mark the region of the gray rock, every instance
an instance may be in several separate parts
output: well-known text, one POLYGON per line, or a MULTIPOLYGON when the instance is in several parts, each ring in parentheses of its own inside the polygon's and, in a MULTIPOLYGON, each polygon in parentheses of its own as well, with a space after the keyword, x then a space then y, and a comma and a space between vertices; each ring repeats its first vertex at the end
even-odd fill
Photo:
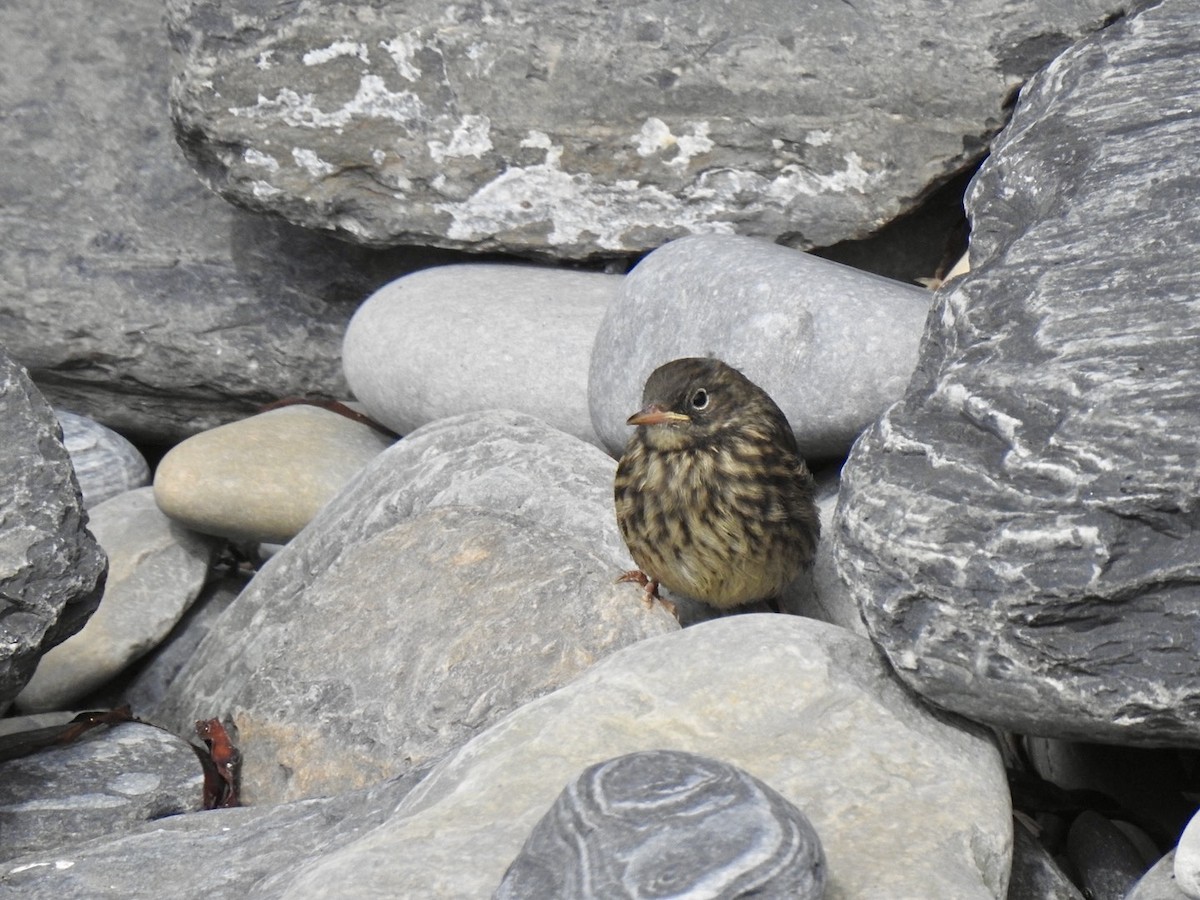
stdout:
POLYGON ((824 896, 826 873, 819 838, 802 812, 774 789, 738 768, 696 754, 655 749, 629 754, 591 766, 570 782, 537 825, 496 891, 495 900, 562 897, 614 899, 672 895, 704 899, 753 897, 765 900, 817 900, 824 896))
POLYGON ((705 230, 786 238, 806 247, 867 235, 980 153, 1004 119, 1004 104, 1020 82, 1070 42, 1122 8, 1111 2, 971 1, 947 8, 933 1, 867 6, 770 2, 740 8, 734 22, 722 4, 704 3, 682 17, 668 0, 613 7, 524 0, 497 7, 422 2, 394 3, 365 12, 359 3, 294 4, 267 10, 254 0, 172 0, 167 6, 176 66, 171 105, 184 148, 209 184, 238 203, 369 244, 419 243, 578 257, 649 249, 671 238, 705 230))
POLYGON ((1200 818, 1194 816, 1179 838, 1175 852, 1173 871, 1176 884, 1180 891, 1190 898, 1200 898, 1200 818))
POLYGON ((838 497, 837 480, 830 481, 818 476, 818 501, 821 521, 826 530, 819 545, 809 581, 788 589, 784 597, 784 610, 791 613, 806 616, 837 625, 864 636, 867 632, 853 594, 837 570, 830 540, 826 537, 828 526, 832 522, 838 497))
POLYGON ((0 474, 0 493, 5 507, 0 519, 0 713, 4 710, 29 679, 41 655, 81 628, 100 602, 107 566, 105 554, 87 529, 79 488, 54 413, 23 370, 0 349, 0 474))
POLYGON ((596 332, 623 279, 618 276, 526 266, 464 265, 441 267, 407 276, 381 289, 358 309, 348 328, 343 347, 345 375, 354 394, 372 417, 403 435, 431 421, 453 415, 499 407, 524 411, 584 440, 598 444, 586 403, 589 360, 596 332))
POLYGON ((81 490, 84 507, 89 509, 121 493, 150 484, 149 466, 139 450, 121 435, 87 417, 61 410, 54 411, 62 430, 64 444, 68 452, 81 490))
POLYGON ((419 430, 378 457, 287 547, 275 555, 219 620, 171 687, 157 717, 181 729, 210 709, 228 712, 238 731, 246 802, 275 802, 360 787, 409 770, 442 755, 530 699, 552 690, 619 647, 679 626, 661 607, 644 607, 636 586, 614 584, 622 563, 610 496, 614 462, 601 451, 527 416, 495 411, 461 417, 419 430))
MULTIPOLYGON (((1182 792, 1181 787, 1192 783, 1190 755, 1173 748, 1149 748, 1080 743, 1028 736, 1021 740, 1021 755, 1039 777, 1066 791, 1089 798, 1093 805, 1100 806, 1094 798, 1108 798, 1106 811, 1118 819, 1129 819, 1153 831, 1156 841, 1164 847, 1172 844, 1190 819, 1196 808, 1196 803, 1182 792)), ((1156 849, 1149 858, 1157 858, 1160 852, 1156 849)))
POLYGON ((647 376, 662 363, 682 356, 717 356, 742 371, 771 395, 787 416, 806 459, 842 458, 857 435, 902 393, 917 363, 917 349, 931 299, 929 292, 757 239, 723 236, 698 236, 673 242, 649 255, 625 278, 618 301, 609 308, 595 340, 589 379, 589 401, 594 427, 610 451, 619 455, 631 431, 624 421, 639 408, 647 376))
POLYGON ((1006 900, 1085 900, 1084 896, 1069 879, 1046 849, 1041 844, 1019 817, 1014 817, 1014 837, 1013 860, 1006 900))
POLYGON ((128 704, 136 715, 152 710, 162 703, 171 684, 220 615, 246 586, 248 575, 227 572, 209 582, 172 631, 155 649, 151 651, 126 683, 121 686, 111 705, 116 706, 128 704))
POLYGON ((340 350, 342 333, 357 303, 379 284, 447 255, 418 250, 379 255, 234 209, 200 185, 174 142, 167 106, 167 45, 160 0, 132 0, 99 8, 87 0, 62 0, 50 15, 39 5, 6 3, 0 10, 0 107, 10 113, 0 134, 0 197, 8 225, 0 256, 0 332, 10 354, 25 365, 52 403, 99 420, 136 440, 168 442, 252 412, 262 403, 290 395, 344 396, 340 350))
POLYGON ((289 900, 405 896, 431 898, 487 897, 564 785, 594 761, 641 750, 664 749, 703 754, 754 773, 804 812, 819 833, 828 863, 829 898, 941 897, 993 899, 1004 897, 1011 846, 1011 813, 1003 768, 995 748, 987 739, 935 715, 893 680, 869 642, 840 628, 788 615, 743 615, 721 619, 641 642, 607 658, 564 688, 528 704, 448 757, 400 804, 389 821, 341 849, 297 869, 285 895, 289 900))
POLYGON ((1193 900, 1179 888, 1173 870, 1175 854, 1173 851, 1167 854, 1146 873, 1142 876, 1134 887, 1123 900, 1193 900))
MULTIPOLYGON (((0 764, 0 860, 32 853, 70 855, 75 844, 93 837, 124 831, 137 824, 202 808, 203 772, 193 748, 182 739, 157 728, 135 722, 92 730, 75 742, 0 764)), ((0 887, 7 881, 0 875, 0 887)))
POLYGON ((163 457, 155 473, 154 496, 163 512, 178 522, 199 532, 227 537, 239 542, 286 542, 296 535, 368 462, 393 443, 395 439, 366 424, 312 405, 291 405, 202 432, 176 445, 163 457))
POLYGON ((212 540, 174 524, 156 506, 152 487, 122 493, 91 510, 91 530, 109 558, 110 568, 101 603, 82 629, 43 655, 33 676, 15 700, 17 708, 29 713, 66 708, 125 669, 159 643, 167 635, 204 586, 215 549, 212 540))
POLYGON ((1195 3, 1166 0, 1071 48, 1026 87, 1009 128, 974 182, 968 205, 973 218, 972 271, 938 295, 917 374, 904 397, 858 443, 842 474, 843 497, 831 533, 840 570, 854 591, 872 634, 905 682, 938 704, 1017 732, 1101 742, 1200 746, 1200 672, 1190 662, 1200 651, 1194 604, 1200 569, 1200 529, 1196 529, 1196 448, 1200 443, 1200 360, 1195 351, 1200 253, 1200 207, 1187 201, 1196 186, 1189 155, 1200 140, 1200 118, 1178 115, 1182 103, 1200 102, 1200 72, 1195 65, 1195 3))
POLYGON ((1091 810, 1085 810, 1076 817, 1068 831, 1067 854, 1074 868, 1079 874, 1080 883, 1087 897, 1093 900, 1122 900, 1145 872, 1147 867, 1136 848, 1107 818, 1091 810))
POLYGON ((216 898, 251 898, 266 900, 280 897, 296 866, 338 848, 384 820, 420 777, 413 776, 393 780, 374 788, 331 797, 273 806, 215 810, 198 815, 171 816, 65 848, 54 854, 35 854, 15 858, 0 866, 0 891, 11 890, 25 900, 155 900, 168 896, 180 900, 212 900, 216 898))

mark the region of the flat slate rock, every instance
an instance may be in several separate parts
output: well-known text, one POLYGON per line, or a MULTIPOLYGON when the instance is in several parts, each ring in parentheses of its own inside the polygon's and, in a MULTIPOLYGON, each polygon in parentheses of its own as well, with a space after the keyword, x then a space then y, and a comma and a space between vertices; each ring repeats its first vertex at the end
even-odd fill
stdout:
POLYGON ((740 769, 701 755, 669 750, 652 750, 628 754, 588 767, 566 787, 536 826, 493 896, 493 900, 568 897, 578 900, 632 900, 648 896, 685 896, 699 900, 749 896, 766 900, 818 900, 825 895, 826 869, 819 837, 804 814, 774 789, 740 769))
MULTIPOLYGON (((141 723, 127 723, 88 732, 78 741, 0 764, 0 860, 37 852, 69 855, 74 845, 93 838, 122 832, 142 823, 202 809, 203 770, 194 750, 183 738, 141 723)), ((0 894, 6 880, 0 874, 0 894)))
POLYGON ((724 2, 692 3, 684 16, 672 0, 584 6, 572 0, 529 0, 480 6, 439 2, 289 4, 265 7, 257 0, 174 0, 166 5, 176 62, 171 105, 182 144, 206 182, 237 203, 373 246, 406 243, 579 257, 645 250, 691 232, 743 233, 788 240, 798 247, 822 246, 871 233, 980 154, 1003 122, 1010 92, 1057 52, 1123 8, 1112 0, 974 0, 953 6, 922 0, 888 4, 762 2, 739 5, 735 19, 724 2))
POLYGON ((1200 605, 1200 542, 1197 453, 1200 439, 1200 221, 1193 156, 1200 139, 1200 86, 1195 29, 1200 5, 1192 0, 1165 0, 1072 47, 1027 86, 1009 126, 973 184, 968 204, 973 221, 972 272, 939 294, 922 350, 921 364, 904 398, 861 438, 842 474, 842 497, 831 533, 840 570, 854 591, 871 633, 904 681, 939 705, 1018 732, 1100 742, 1200 746, 1200 605))
POLYGON ((0 891, 13 891, 24 900, 178 900, 214 900, 218 898, 250 898, 272 900, 282 897, 295 867, 360 837, 362 832, 381 823, 421 777, 415 775, 387 781, 384 785, 330 797, 269 806, 214 810, 197 815, 176 815, 118 829, 52 853, 34 852, 0 863, 0 891))
POLYGON ((108 564, 103 550, 88 530, 81 495, 55 414, 21 367, 0 350, 0 495, 3 499, 3 513, 0 517, 0 711, 4 711, 31 676, 42 654, 80 629, 101 601, 108 564))

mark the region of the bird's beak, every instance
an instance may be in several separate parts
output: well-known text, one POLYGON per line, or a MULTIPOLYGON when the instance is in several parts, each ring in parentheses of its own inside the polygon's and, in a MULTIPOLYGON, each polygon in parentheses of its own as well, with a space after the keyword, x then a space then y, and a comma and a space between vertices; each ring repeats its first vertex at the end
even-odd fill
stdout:
POLYGON ((656 403, 651 403, 644 408, 627 419, 627 424, 636 426, 647 425, 658 425, 691 422, 690 418, 684 414, 668 410, 656 403))

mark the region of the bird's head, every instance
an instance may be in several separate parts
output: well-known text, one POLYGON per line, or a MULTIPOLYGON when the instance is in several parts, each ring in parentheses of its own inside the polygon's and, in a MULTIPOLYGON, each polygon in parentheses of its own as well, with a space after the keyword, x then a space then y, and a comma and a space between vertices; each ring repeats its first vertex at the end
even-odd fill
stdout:
POLYGON ((748 428, 765 431, 781 440, 794 443, 794 438, 783 414, 767 394, 736 369, 717 359, 709 358, 680 358, 660 366, 648 377, 643 394, 643 408, 627 419, 627 424, 637 426, 650 447, 660 450, 676 450, 705 444, 723 434, 748 428))

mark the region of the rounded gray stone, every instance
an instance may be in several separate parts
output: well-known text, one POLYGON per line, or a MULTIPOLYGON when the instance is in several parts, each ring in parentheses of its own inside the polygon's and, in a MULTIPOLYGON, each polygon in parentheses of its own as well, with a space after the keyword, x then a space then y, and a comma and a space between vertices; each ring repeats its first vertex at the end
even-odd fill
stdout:
POLYGON ((63 432, 63 440, 79 483, 84 505, 88 509, 123 492, 147 485, 150 481, 150 471, 146 460, 133 444, 121 435, 92 419, 63 410, 54 410, 63 432))
POLYGON ((347 330, 343 346, 344 371, 349 386, 370 415, 402 435, 446 416, 500 407, 529 413, 574 436, 598 445, 587 406, 588 365, 596 332, 623 279, 619 276, 526 266, 481 264, 438 267, 404 277, 380 289, 358 309, 347 330))
POLYGON ((1175 851, 1173 866, 1175 881, 1180 890, 1189 898, 1200 899, 1200 816, 1192 818, 1182 833, 1175 851))
POLYGON ((684 896, 698 900, 726 900, 748 896, 764 900, 816 900, 824 895, 826 872, 819 836, 803 813, 777 791, 737 767, 697 754, 668 750, 634 752, 589 767, 567 785, 546 815, 539 821, 495 893, 492 900, 568 897, 578 900, 630 900, 651 896, 684 896))
POLYGON ((648 255, 624 280, 620 294, 603 319, 592 352, 588 396, 593 425, 610 452, 620 454, 631 432, 624 420, 639 408, 645 379, 658 366, 677 357, 715 356, 739 369, 771 395, 787 416, 807 460, 844 457, 855 437, 892 402, 901 396, 916 366, 917 350, 930 302, 929 292, 761 240, 731 236, 694 236, 673 242, 648 255))
POLYGON ((199 593, 205 582, 214 550, 213 541, 173 523, 157 507, 151 487, 124 492, 91 510, 91 529, 110 560, 110 568, 100 605, 82 629, 42 656, 35 673, 14 702, 23 711, 33 712, 62 709, 104 683, 157 645, 168 634, 199 593))
POLYGON ((162 459, 155 474, 154 495, 161 509, 175 520, 197 531, 249 542, 287 542, 364 467, 395 440, 366 424, 317 406, 298 404, 279 408, 205 431, 177 444, 162 459))
POLYGON ((1200 893, 1188 894, 1180 888, 1174 868, 1176 851, 1172 850, 1164 856, 1142 876, 1134 887, 1123 900, 1198 900, 1200 893))

